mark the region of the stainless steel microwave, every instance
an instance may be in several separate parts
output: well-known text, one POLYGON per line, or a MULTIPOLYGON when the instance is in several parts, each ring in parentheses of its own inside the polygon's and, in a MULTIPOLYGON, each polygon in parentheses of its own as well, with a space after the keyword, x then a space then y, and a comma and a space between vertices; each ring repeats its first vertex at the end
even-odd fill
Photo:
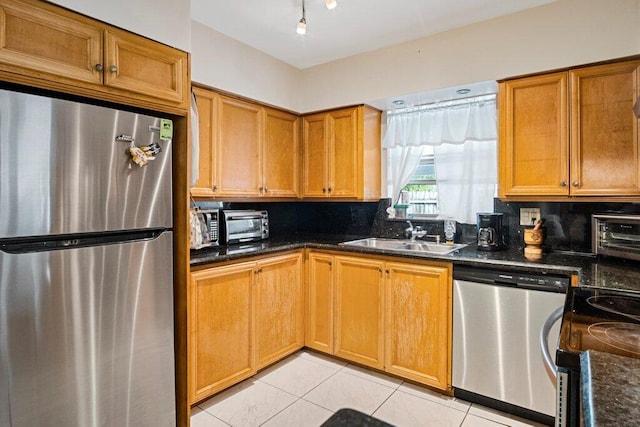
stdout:
POLYGON ((228 244, 262 240, 269 237, 269 223, 267 211, 243 210, 224 210, 222 217, 222 231, 225 242, 228 244))
POLYGON ((621 258, 640 260, 640 215, 618 214, 594 214, 592 217, 592 253, 599 254, 621 258))

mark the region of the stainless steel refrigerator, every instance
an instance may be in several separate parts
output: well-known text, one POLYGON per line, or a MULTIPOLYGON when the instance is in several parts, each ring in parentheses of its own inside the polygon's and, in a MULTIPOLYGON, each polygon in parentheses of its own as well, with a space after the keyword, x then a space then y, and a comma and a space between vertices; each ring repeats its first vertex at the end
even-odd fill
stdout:
POLYGON ((154 117, 87 104, 0 89, 0 426, 175 426, 174 346, 172 264, 171 122, 154 117), (133 163, 129 153, 132 146, 162 148, 144 167, 133 163))

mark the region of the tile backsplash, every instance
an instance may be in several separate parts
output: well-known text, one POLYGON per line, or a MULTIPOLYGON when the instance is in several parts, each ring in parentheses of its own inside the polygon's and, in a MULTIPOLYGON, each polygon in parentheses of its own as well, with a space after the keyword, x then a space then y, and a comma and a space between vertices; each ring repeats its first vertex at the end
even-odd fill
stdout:
MULTIPOLYGON (((256 203, 236 202, 226 202, 222 204, 224 208, 268 210, 270 218, 270 232, 273 237, 284 237, 291 234, 306 233, 333 235, 370 236, 392 238, 403 238, 407 225, 405 219, 387 219, 386 209, 390 206, 390 199, 383 199, 378 202, 260 202, 256 203)), ((586 253, 591 252, 591 215, 595 213, 613 213, 640 214, 640 204, 636 203, 553 202, 504 202, 496 198, 494 202, 494 211, 504 213, 505 240, 510 248, 523 249, 523 231, 528 226, 520 226, 519 221, 520 208, 539 208, 541 216, 545 221, 543 228, 545 235, 545 249, 550 250, 586 253)), ((476 224, 457 224, 456 242, 476 243, 476 224)), ((411 219, 411 222, 424 228, 428 234, 444 234, 443 220, 431 220, 411 219)))
POLYGON ((597 213, 613 213, 640 214, 640 204, 634 203, 610 203, 574 202, 504 202, 495 198, 494 203, 494 211, 505 213, 504 224, 506 225, 505 236, 510 247, 523 248, 523 230, 528 226, 520 226, 519 221, 520 208, 539 208, 541 217, 544 221, 543 229, 545 237, 545 246, 547 250, 564 251, 587 253, 591 252, 591 215, 597 213))

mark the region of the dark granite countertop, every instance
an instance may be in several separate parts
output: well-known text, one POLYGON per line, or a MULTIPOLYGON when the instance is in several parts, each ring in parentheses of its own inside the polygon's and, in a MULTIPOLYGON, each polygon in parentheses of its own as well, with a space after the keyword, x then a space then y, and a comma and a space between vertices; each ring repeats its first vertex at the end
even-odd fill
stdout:
POLYGON ((206 265, 253 256, 263 255, 303 248, 310 248, 382 255, 400 256, 409 259, 427 259, 452 262, 456 265, 499 268, 526 272, 561 275, 565 276, 579 274, 580 286, 617 289, 640 293, 640 262, 610 259, 602 259, 582 254, 559 252, 552 252, 544 254, 541 260, 532 261, 525 258, 522 249, 514 248, 491 252, 477 250, 474 243, 452 254, 444 255, 400 252, 391 250, 340 245, 341 242, 363 238, 367 236, 323 235, 308 234, 283 237, 272 237, 261 242, 217 247, 191 251, 191 267, 206 265))
POLYGON ((583 408, 584 426, 590 426, 607 427, 636 426, 640 425, 640 360, 612 354, 589 350, 581 354, 581 388, 583 408))

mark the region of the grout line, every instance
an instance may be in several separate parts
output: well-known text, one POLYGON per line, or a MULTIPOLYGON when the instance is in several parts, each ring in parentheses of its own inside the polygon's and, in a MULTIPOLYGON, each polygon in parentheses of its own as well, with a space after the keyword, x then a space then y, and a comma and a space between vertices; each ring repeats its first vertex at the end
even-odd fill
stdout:
POLYGON ((283 412, 288 408, 292 406, 301 399, 296 396, 298 398, 297 399, 293 401, 293 402, 282 409, 276 413, 260 424, 259 425, 261 426, 265 424, 278 415, 283 412))

